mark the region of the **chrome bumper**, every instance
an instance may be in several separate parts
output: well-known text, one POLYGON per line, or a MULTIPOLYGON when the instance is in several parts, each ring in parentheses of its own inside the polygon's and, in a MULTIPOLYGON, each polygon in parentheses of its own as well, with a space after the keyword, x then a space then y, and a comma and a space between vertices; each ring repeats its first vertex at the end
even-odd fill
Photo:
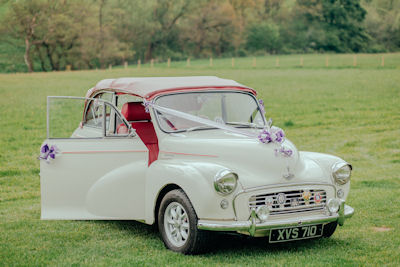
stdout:
POLYGON ((350 206, 346 205, 342 202, 338 213, 331 215, 313 215, 285 219, 273 221, 268 221, 260 223, 256 223, 256 215, 254 209, 252 212, 249 221, 222 221, 200 220, 199 219, 197 228, 202 230, 221 231, 247 231, 251 236, 255 235, 256 230, 267 230, 275 228, 281 228, 293 226, 306 225, 312 224, 327 223, 337 221, 339 225, 343 225, 345 220, 346 219, 352 217, 354 213, 354 209, 350 206))

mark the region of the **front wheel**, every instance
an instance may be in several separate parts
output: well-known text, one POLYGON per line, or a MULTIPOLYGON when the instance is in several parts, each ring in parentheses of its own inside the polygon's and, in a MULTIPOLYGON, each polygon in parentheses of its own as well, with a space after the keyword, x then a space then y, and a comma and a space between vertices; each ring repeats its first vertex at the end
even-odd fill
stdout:
POLYGON ((335 231, 337 227, 337 222, 331 222, 327 224, 324 227, 323 233, 323 237, 328 238, 333 235, 333 234, 335 231))
POLYGON ((165 245, 168 249, 185 254, 194 254, 198 253, 203 249, 207 233, 197 229, 197 216, 190 201, 183 190, 176 189, 169 192, 165 195, 160 205, 160 208, 158 214, 158 227, 165 245))

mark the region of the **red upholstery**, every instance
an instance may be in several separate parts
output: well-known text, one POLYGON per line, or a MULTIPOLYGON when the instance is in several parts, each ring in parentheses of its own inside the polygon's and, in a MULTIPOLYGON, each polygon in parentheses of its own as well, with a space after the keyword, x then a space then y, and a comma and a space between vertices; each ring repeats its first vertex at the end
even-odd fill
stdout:
POLYGON ((129 121, 134 129, 148 149, 149 151, 149 166, 153 161, 157 160, 159 152, 158 141, 156 133, 152 124, 150 114, 145 112, 144 106, 139 102, 128 102, 123 105, 121 112, 124 117, 129 121))
POLYGON ((121 112, 125 117, 128 121, 137 121, 146 120, 150 121, 151 120, 150 113, 146 113, 144 107, 141 102, 126 102, 122 107, 121 112))

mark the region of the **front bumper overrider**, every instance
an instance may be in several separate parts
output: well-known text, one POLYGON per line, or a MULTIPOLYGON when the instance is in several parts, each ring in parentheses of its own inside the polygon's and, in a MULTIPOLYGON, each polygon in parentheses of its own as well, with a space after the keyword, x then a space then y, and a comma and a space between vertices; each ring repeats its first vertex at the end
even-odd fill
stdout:
POLYGON ((201 220, 198 221, 198 229, 204 230, 217 231, 227 231, 248 232, 252 236, 254 236, 257 230, 266 230, 278 228, 283 228, 287 227, 305 225, 327 223, 337 221, 340 226, 343 225, 345 220, 353 216, 354 212, 353 208, 349 206, 344 204, 344 201, 342 201, 338 212, 333 214, 323 214, 307 215, 299 217, 299 216, 277 220, 268 220, 264 222, 257 222, 257 216, 254 209, 252 211, 249 220, 245 221, 223 221, 201 220))

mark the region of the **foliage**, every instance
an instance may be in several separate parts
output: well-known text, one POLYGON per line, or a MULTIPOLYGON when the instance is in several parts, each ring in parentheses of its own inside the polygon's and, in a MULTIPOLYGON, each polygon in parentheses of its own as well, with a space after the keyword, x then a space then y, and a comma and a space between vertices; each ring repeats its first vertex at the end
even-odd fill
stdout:
POLYGON ((400 47, 400 5, 398 1, 386 0, 178 0, 174 1, 158 0, 75 0, 63 1, 41 0, 0 0, 0 7, 0 59, 0 71, 21 71, 23 61, 28 71, 38 70, 42 71, 63 70, 69 66, 73 69, 105 68, 110 64, 115 65, 140 60, 144 62, 154 61, 179 60, 191 57, 205 57, 242 56, 247 54, 317 52, 374 52, 397 51, 400 47))
POLYGON ((304 20, 304 26, 308 27, 307 34, 308 43, 317 50, 341 52, 357 52, 364 51, 368 41, 368 37, 365 33, 362 23, 365 17, 366 12, 361 6, 359 0, 298 0, 296 8, 297 18, 299 21, 304 20))
POLYGON ((247 32, 247 37, 246 48, 251 51, 264 50, 272 54, 278 52, 281 45, 280 42, 279 29, 277 25, 270 23, 263 22, 265 23, 251 25, 247 32))
MULTIPOLYGON (((271 69, 271 57, 257 58, 257 69, 251 66, 252 58, 239 58, 244 61, 232 68, 229 59, 214 59, 214 68, 208 67, 207 60, 193 60, 192 68, 187 68, 184 63, 179 67, 114 69, 110 71, 85 71, 19 74, 0 74, 0 174, 0 266, 166 266, 385 266, 400 266, 400 230, 399 226, 400 206, 400 143, 399 134, 400 70, 395 68, 374 68, 359 69, 336 67, 324 68, 324 55, 303 55, 306 63, 316 60, 312 68, 283 68, 285 63, 298 62, 300 55, 281 57, 282 67, 271 69), (307 240, 291 243, 270 245, 265 238, 249 238, 224 234, 217 235, 209 242, 211 253, 197 256, 185 256, 166 250, 155 227, 131 221, 40 221, 40 186, 38 153, 46 134, 46 95, 68 95, 83 96, 89 88, 105 77, 148 76, 217 75, 221 77, 233 79, 258 90, 258 98, 264 99, 268 116, 273 118, 275 124, 282 127, 290 121, 294 124, 284 128, 288 137, 300 150, 315 151, 337 155, 351 162, 354 168, 348 202, 356 211, 355 215, 329 239, 307 240)), ((366 66, 376 64, 376 57, 372 55, 365 59, 366 66)), ((398 53, 393 61, 393 66, 398 66, 398 53)), ((349 55, 343 55, 347 61, 353 58, 349 55)), ((332 61, 342 55, 331 56, 332 61)))
POLYGON ((370 0, 368 1, 364 1, 364 5, 367 11, 367 14, 365 22, 367 33, 372 37, 371 48, 371 52, 393 51, 399 49, 400 45, 400 1, 386 0, 376 0, 372 1, 370 0))

